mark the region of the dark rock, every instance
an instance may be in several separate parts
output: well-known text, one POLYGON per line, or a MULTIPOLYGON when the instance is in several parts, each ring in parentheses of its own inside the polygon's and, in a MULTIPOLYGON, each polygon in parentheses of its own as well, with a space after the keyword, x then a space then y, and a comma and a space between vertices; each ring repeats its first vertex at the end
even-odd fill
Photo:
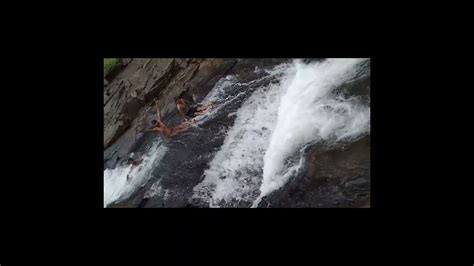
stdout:
POLYGON ((150 59, 150 63, 144 68, 142 68, 144 61, 140 59, 131 61, 128 65, 107 88, 106 98, 104 96, 104 146, 107 147, 119 137, 129 127, 131 122, 135 119, 140 109, 147 103, 158 97, 160 93, 166 86, 177 71, 172 59, 150 59), (133 92, 135 101, 129 102, 129 96, 133 92))
POLYGON ((156 115, 154 100, 158 99, 158 103, 164 116, 175 110, 175 100, 183 91, 184 85, 187 84, 187 93, 191 96, 201 100, 212 87, 232 66, 237 61, 228 59, 211 59, 203 60, 198 64, 183 64, 187 66, 183 69, 172 59, 135 59, 124 69, 106 89, 104 100, 104 147, 106 148, 118 141, 120 147, 124 142, 119 140, 123 136, 128 139, 135 134, 126 133, 133 130, 143 121, 150 122, 145 117, 149 114, 156 115), (130 93, 137 96, 130 102, 130 93), (145 105, 150 109, 144 110, 145 105), (176 79, 182 76, 181 81, 176 79))
MULTIPOLYGON (((266 197, 272 208, 278 207, 282 208, 289 207, 358 207, 366 204, 370 196, 370 136, 367 136, 347 146, 343 152, 341 149, 333 149, 329 151, 319 151, 315 145, 308 150, 306 169, 300 176, 295 177, 279 190, 272 193, 266 197)), ((258 207, 265 207, 261 202, 258 207)))

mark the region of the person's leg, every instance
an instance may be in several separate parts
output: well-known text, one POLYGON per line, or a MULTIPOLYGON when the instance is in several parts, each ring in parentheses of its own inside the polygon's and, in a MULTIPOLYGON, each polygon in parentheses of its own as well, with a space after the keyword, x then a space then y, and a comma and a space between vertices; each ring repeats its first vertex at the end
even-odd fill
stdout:
POLYGON ((198 107, 197 106, 197 111, 204 111, 210 108, 212 108, 212 104, 213 106, 212 102, 211 104, 209 104, 206 106, 202 106, 202 105, 198 107))
POLYGON ((171 132, 170 137, 175 136, 177 134, 186 130, 192 125, 189 124, 185 124, 187 125, 181 125, 176 127, 172 129, 172 134, 171 132))
POLYGON ((187 122, 189 123, 183 123, 179 125, 178 125, 172 129, 176 130, 180 130, 189 128, 191 125, 191 123, 187 122))
POLYGON ((202 115, 209 112, 212 108, 212 106, 209 106, 204 109, 195 113, 196 117, 198 115, 202 115))
POLYGON ((195 116, 199 116, 203 114, 205 114, 205 112, 195 112, 195 116))

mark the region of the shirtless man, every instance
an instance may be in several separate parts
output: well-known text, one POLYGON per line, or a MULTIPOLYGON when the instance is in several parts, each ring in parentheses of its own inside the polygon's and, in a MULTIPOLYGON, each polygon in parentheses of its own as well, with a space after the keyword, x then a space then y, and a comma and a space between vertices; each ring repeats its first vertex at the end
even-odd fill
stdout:
POLYGON ((189 107, 189 103, 188 105, 182 98, 178 98, 180 99, 176 100, 176 105, 179 112, 182 116, 183 120, 187 120, 187 116, 189 118, 193 118, 197 116, 202 115, 208 112, 213 108, 213 104, 212 103, 206 106, 203 106, 199 104, 195 107, 189 107))
POLYGON ((180 132, 187 130, 188 128, 192 126, 192 123, 183 123, 177 126, 171 128, 166 125, 163 121, 159 107, 157 106, 157 110, 159 121, 155 120, 151 120, 154 127, 152 129, 144 130, 140 131, 143 132, 149 132, 154 131, 161 132, 165 137, 170 138, 171 138, 180 132))

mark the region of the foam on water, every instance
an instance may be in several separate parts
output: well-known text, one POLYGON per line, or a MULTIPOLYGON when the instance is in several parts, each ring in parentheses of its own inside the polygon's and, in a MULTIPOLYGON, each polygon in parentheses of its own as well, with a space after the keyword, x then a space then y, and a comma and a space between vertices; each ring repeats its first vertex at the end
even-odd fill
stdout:
MULTIPOLYGON (((242 105, 238 111, 228 115, 236 115, 233 127, 229 130, 222 146, 213 159, 209 164, 209 168, 204 173, 204 180, 194 188, 194 193, 193 198, 197 198, 205 201, 212 207, 219 207, 222 202, 230 204, 243 201, 249 203, 258 196, 258 188, 260 184, 263 166, 263 156, 268 144, 269 138, 275 124, 281 88, 278 84, 272 84, 267 86, 263 86, 257 89, 242 105)), ((273 76, 283 72, 284 68, 280 67, 269 74, 273 76)), ((245 84, 245 86, 256 82, 255 80, 245 84)), ((211 94, 215 98, 219 98, 218 96, 211 94)), ((240 83, 233 85, 243 85, 240 83)), ((270 77, 266 76, 261 79, 270 77)))
MULTIPOLYGON (((257 206, 262 197, 281 187, 302 168, 304 160, 302 151, 305 145, 323 141, 328 145, 342 141, 350 141, 369 131, 370 107, 363 105, 357 97, 344 97, 333 92, 335 88, 354 79, 361 63, 365 59, 329 59, 321 62, 307 64, 297 60, 290 64, 282 64, 266 71, 271 76, 278 78, 279 83, 257 88, 235 113, 228 113, 236 116, 234 124, 228 131, 222 147, 209 164, 209 168, 205 171, 203 181, 194 188, 193 199, 204 200, 210 207, 231 206, 247 206, 253 202, 253 207, 257 206), (295 154, 300 156, 289 160, 295 154)), ((232 97, 227 94, 238 85, 252 85, 256 80, 244 84, 238 83, 234 76, 223 79, 205 99, 222 101, 224 109, 227 101, 233 101, 244 92, 234 93, 232 97)))
POLYGON ((150 179, 152 170, 153 170, 167 152, 167 148, 161 144, 161 140, 157 140, 151 147, 148 153, 144 155, 142 163, 132 169, 132 165, 123 166, 119 166, 114 169, 106 169, 104 172, 104 207, 105 207, 114 202, 125 198, 129 196, 139 187, 145 184, 150 179), (127 175, 131 176, 127 181, 127 175))
POLYGON ((353 79, 357 72, 357 68, 364 59, 329 59, 321 62, 306 64, 298 60, 295 61, 293 66, 283 78, 282 83, 284 94, 281 98, 281 102, 278 109, 278 118, 268 147, 264 156, 263 179, 260 189, 260 198, 284 185, 288 180, 289 176, 285 174, 285 160, 306 143, 322 141, 335 142, 358 137, 369 130, 370 107, 359 104, 356 97, 345 99, 340 96, 330 93, 334 88, 353 79))
MULTIPOLYGON (((266 75, 264 75, 259 78, 245 82, 239 82, 235 75, 229 75, 219 80, 213 88, 201 102, 200 104, 206 105, 210 103, 214 103, 214 108, 209 112, 194 119, 197 126, 213 118, 218 113, 242 98, 249 94, 248 86, 250 86, 258 82, 271 79, 280 76, 284 73, 284 69, 288 68, 289 64, 281 64, 270 70, 265 70, 266 75)), ((260 72, 257 66, 254 72, 260 72)), ((229 113, 229 115, 235 115, 236 113, 229 113)))

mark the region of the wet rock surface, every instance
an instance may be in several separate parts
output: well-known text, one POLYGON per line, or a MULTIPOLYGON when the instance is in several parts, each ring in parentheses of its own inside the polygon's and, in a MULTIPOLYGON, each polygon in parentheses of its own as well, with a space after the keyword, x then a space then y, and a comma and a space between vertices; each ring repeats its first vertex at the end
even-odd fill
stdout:
POLYGON ((150 125, 150 121, 156 118, 156 109, 153 101, 157 100, 166 122, 170 122, 168 114, 175 110, 174 99, 187 88, 188 92, 199 97, 211 89, 214 83, 233 67, 237 60, 231 59, 133 59, 115 78, 104 90, 104 145, 106 149, 104 153, 104 164, 114 167, 110 161, 115 152, 120 158, 132 151, 137 144, 135 137, 136 128, 142 129, 150 125))
POLYGON ((302 174, 293 178, 284 186, 279 190, 274 192, 262 200, 258 207, 281 208, 295 207, 306 208, 323 207, 327 208, 344 207, 362 207, 369 204, 370 192, 370 135, 348 145, 342 145, 334 149, 320 152, 316 146, 310 148, 307 154, 307 160, 305 169, 302 174))
MULTIPOLYGON (((235 99, 231 104, 227 104, 225 110, 215 113, 212 118, 178 135, 171 140, 166 140, 164 144, 169 149, 153 173, 153 177, 140 189, 125 202, 119 203, 113 206, 142 207, 208 207, 194 205, 189 201, 194 187, 202 181, 202 173, 208 168, 208 163, 220 148, 225 138, 225 132, 232 126, 235 116, 229 116, 229 114, 238 110, 242 104, 252 93, 256 88, 269 83, 274 79, 263 79, 250 85, 241 85, 245 92, 235 99), (160 179, 160 187, 168 192, 167 196, 158 194, 148 198, 145 197, 146 192, 160 179)), ((264 77, 268 75, 262 71, 255 71, 255 66, 267 67, 279 64, 286 59, 276 60, 268 62, 251 62, 257 59, 247 59, 236 63, 226 75, 238 75, 238 80, 243 83, 264 77)), ((210 79, 206 85, 190 91, 199 102, 222 76, 215 79, 210 79)), ((147 133, 136 143, 142 143, 135 145, 133 151, 145 151, 147 144, 159 136, 155 133, 147 133)), ((172 112, 166 120, 171 124, 177 124, 182 120, 176 112, 172 112)), ((229 97, 236 95, 243 90, 236 89, 231 91, 229 97)), ((217 106, 222 103, 216 102, 217 106)))
MULTIPOLYGON (((158 208, 209 207, 190 200, 194 187, 201 182, 210 161, 222 145, 228 130, 233 124, 235 116, 230 114, 236 112, 257 87, 274 82, 274 78, 264 78, 267 74, 261 70, 289 61, 288 59, 132 59, 115 78, 104 88, 104 168, 113 168, 124 160, 129 153, 145 154, 153 141, 163 136, 153 132, 135 135, 135 127, 149 127, 151 120, 156 118, 155 100, 157 99, 166 123, 172 126, 181 123, 181 118, 175 108, 174 99, 184 93, 192 96, 196 102, 200 102, 209 92, 219 79, 227 75, 235 75, 241 87, 231 90, 228 96, 236 98, 223 109, 201 123, 163 143, 169 149, 153 172, 150 179, 127 199, 111 204, 109 208, 158 208)), ((309 147, 307 151, 305 168, 301 174, 291 179, 285 186, 265 197, 258 207, 266 208, 291 207, 364 207, 370 206, 370 136, 366 136, 356 142, 327 151, 319 150, 317 146, 309 147)), ((368 94, 369 80, 354 83, 362 95, 368 94)))

